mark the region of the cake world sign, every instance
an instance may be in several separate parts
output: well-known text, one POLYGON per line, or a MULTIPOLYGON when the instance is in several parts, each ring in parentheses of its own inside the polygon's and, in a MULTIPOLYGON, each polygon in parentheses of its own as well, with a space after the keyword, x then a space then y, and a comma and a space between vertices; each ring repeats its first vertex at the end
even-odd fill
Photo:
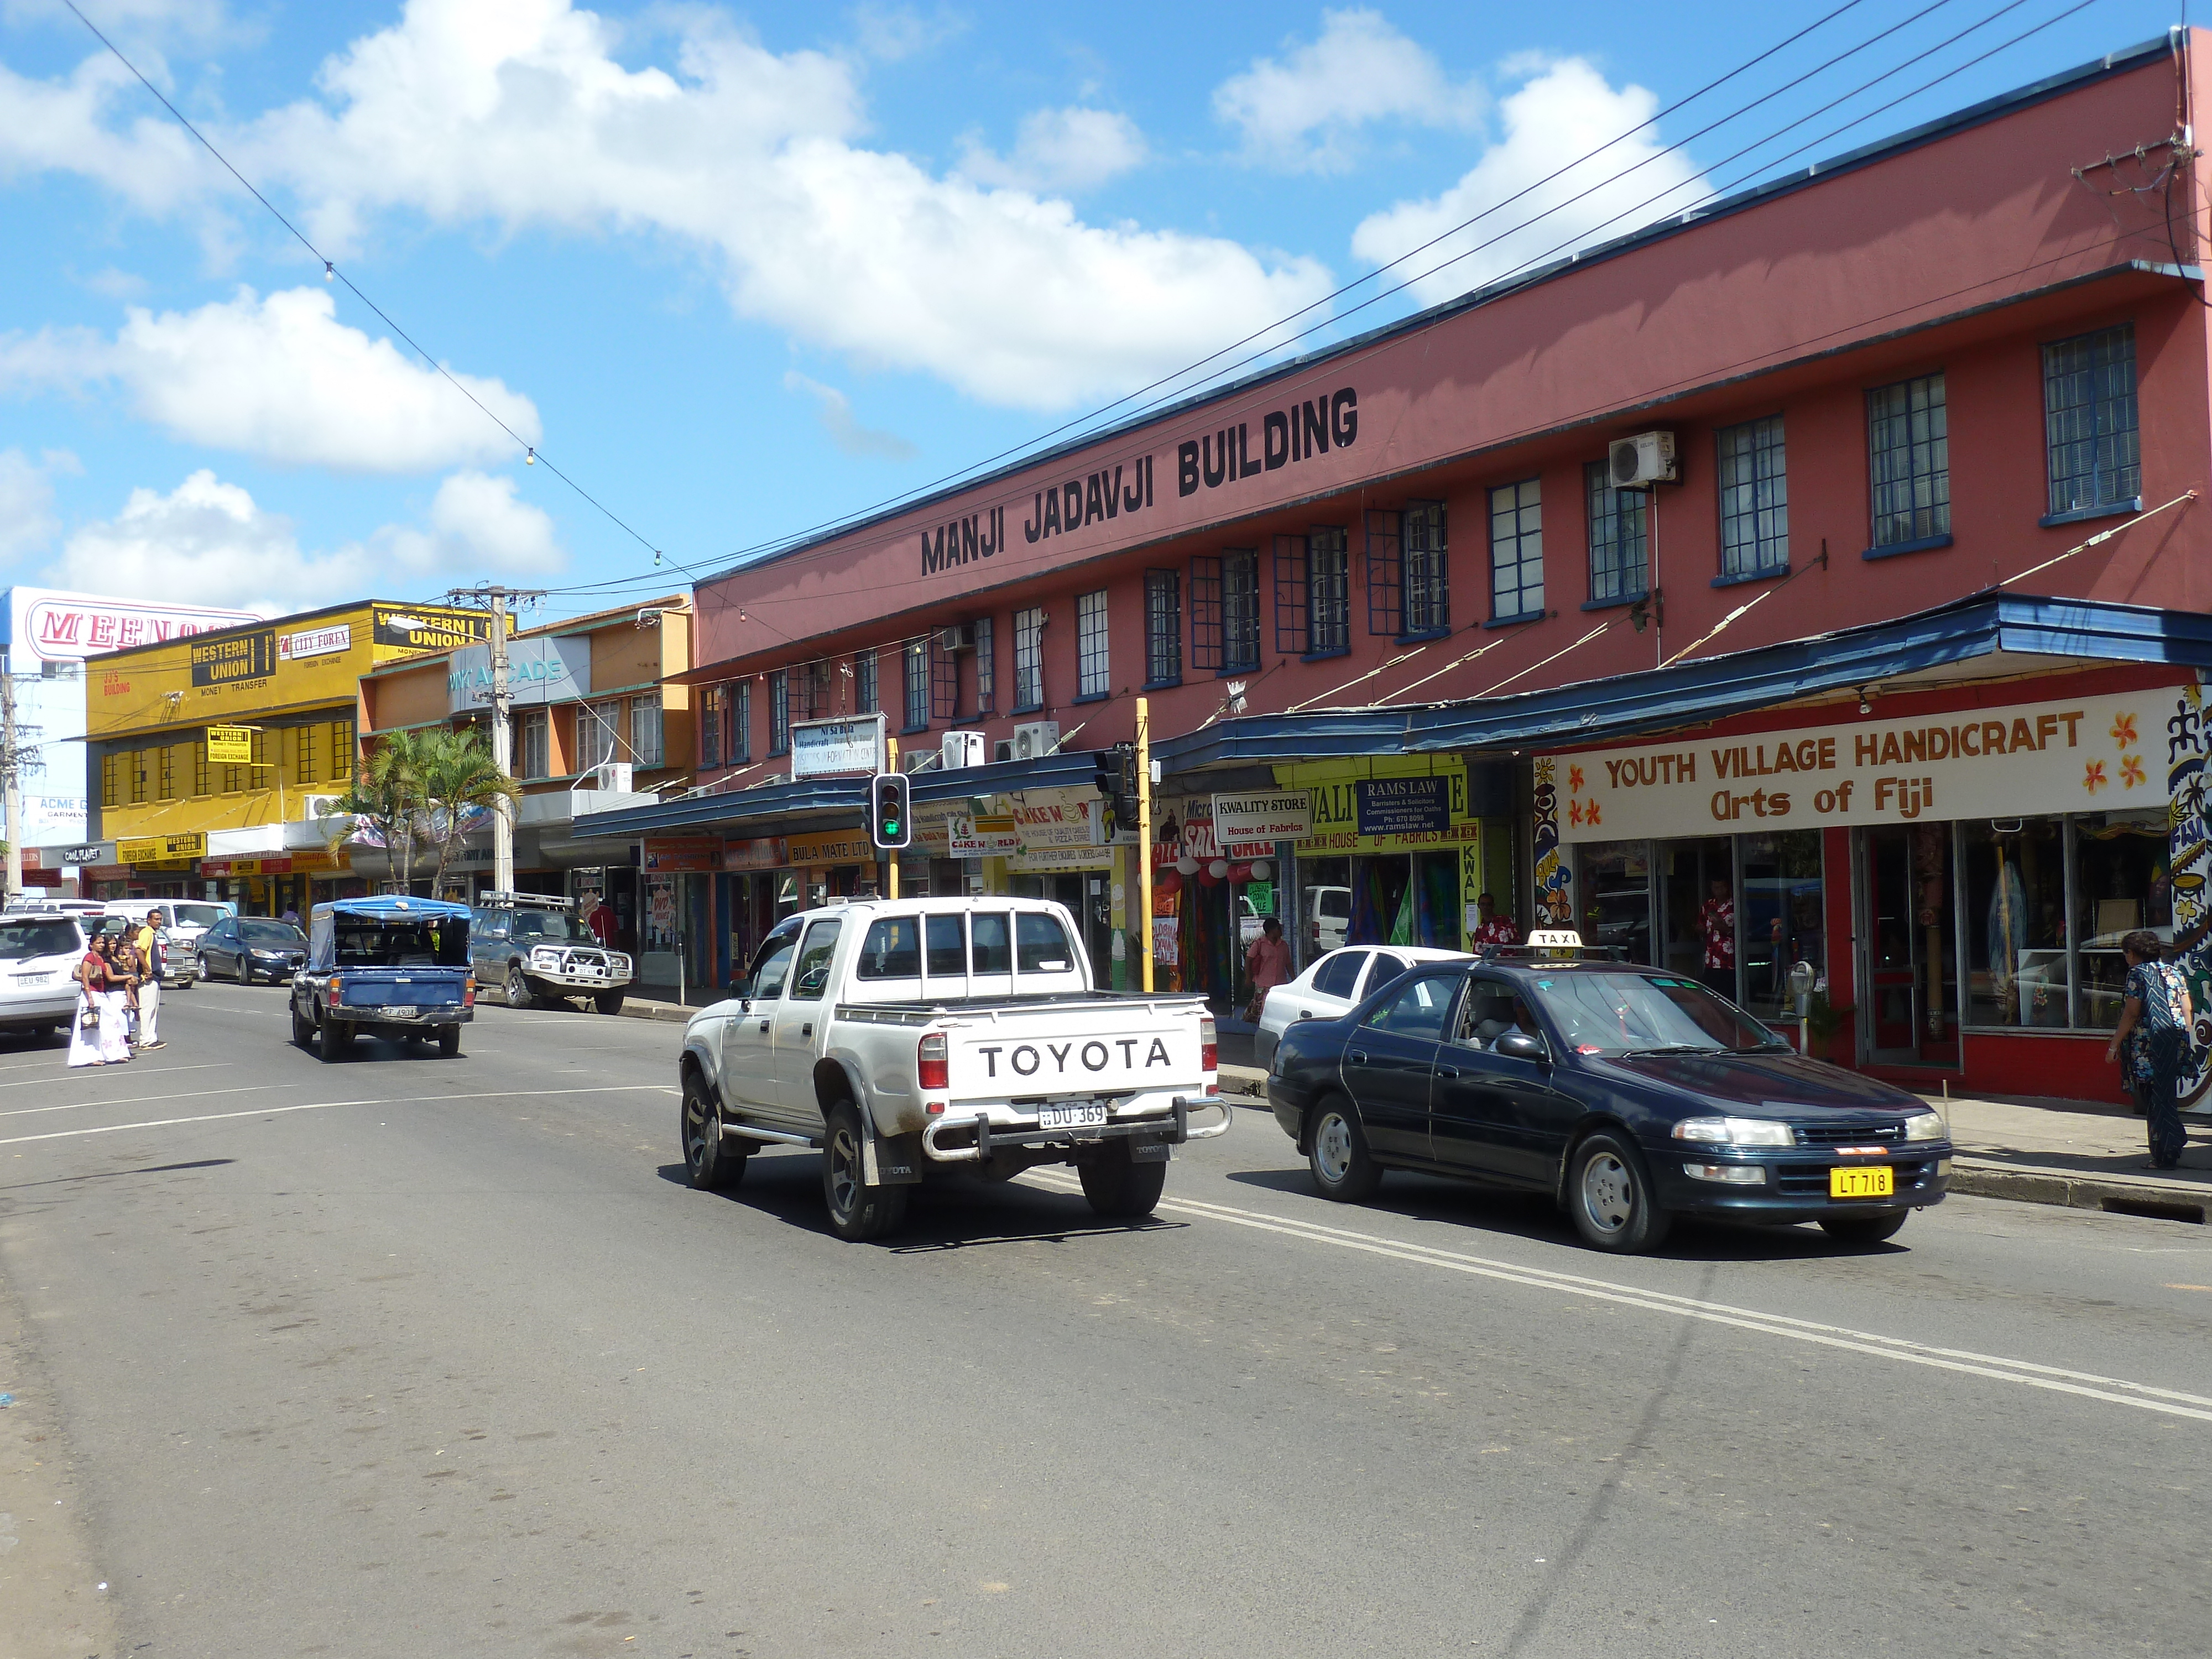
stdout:
POLYGON ((2090 811, 2166 807, 2165 742, 2176 693, 2171 690, 1890 720, 1878 714, 1841 724, 1723 738, 1567 753, 1554 757, 1559 835, 1563 843, 2090 811))

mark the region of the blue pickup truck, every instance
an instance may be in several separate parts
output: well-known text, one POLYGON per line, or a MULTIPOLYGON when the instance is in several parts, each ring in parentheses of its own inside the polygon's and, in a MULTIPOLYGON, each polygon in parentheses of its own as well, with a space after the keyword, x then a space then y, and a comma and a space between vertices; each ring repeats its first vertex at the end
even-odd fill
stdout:
POLYGON ((413 1042, 435 1039, 444 1056, 460 1054, 461 1026, 472 1021, 476 985, 470 967, 470 908, 466 905, 399 896, 376 896, 317 904, 312 912, 307 962, 293 977, 290 1013, 293 1042, 331 1062, 349 1054, 356 1036, 366 1034, 413 1042))

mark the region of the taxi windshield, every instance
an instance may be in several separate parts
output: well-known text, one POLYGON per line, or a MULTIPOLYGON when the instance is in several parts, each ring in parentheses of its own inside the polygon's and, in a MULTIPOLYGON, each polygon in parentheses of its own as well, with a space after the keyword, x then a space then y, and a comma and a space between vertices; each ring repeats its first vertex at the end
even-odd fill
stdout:
POLYGON ((1566 1048, 1581 1054, 1625 1056, 1656 1054, 1747 1052, 1788 1047, 1776 1033, 1696 981, 1675 976, 1623 972, 1572 972, 1534 980, 1534 998, 1559 1030, 1566 1048))

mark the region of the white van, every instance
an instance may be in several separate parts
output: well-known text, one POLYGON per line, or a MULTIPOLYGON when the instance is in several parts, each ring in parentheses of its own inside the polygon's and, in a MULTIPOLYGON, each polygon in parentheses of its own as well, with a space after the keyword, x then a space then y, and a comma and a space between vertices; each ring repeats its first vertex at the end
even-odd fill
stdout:
POLYGON ((1304 889, 1304 915, 1308 933, 1309 957, 1344 946, 1348 937, 1351 893, 1349 886, 1318 885, 1304 889))

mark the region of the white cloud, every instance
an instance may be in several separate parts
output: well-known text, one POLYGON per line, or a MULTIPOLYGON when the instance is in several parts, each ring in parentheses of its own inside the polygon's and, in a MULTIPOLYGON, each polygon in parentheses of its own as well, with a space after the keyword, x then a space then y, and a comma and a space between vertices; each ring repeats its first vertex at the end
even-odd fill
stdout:
POLYGON ((1133 122, 1119 112, 1078 107, 1033 111, 1021 120, 1012 155, 1002 158, 971 134, 963 153, 959 172, 978 184, 1033 191, 1084 191, 1144 163, 1149 153, 1145 139, 1133 122))
POLYGON ((817 400, 818 418, 836 447, 846 455, 902 461, 910 459, 918 453, 915 445, 893 433, 863 426, 854 414, 848 396, 837 389, 816 381, 795 371, 787 371, 782 379, 786 390, 806 392, 817 400))
MULTIPOLYGON (((288 465, 316 465, 356 472, 412 472, 513 456, 514 442, 451 384, 392 345, 337 321, 334 295, 320 287, 283 290, 261 299, 242 287, 234 299, 181 314, 133 307, 112 341, 88 331, 43 331, 35 336, 0 337, 0 388, 113 380, 126 387, 138 414, 181 440, 288 465)), ((541 435, 536 407, 498 380, 456 374, 465 386, 531 444, 541 435)))
POLYGON ((319 554, 302 550, 289 518, 259 507, 247 490, 201 468, 167 495, 148 489, 134 489, 115 519, 84 526, 70 536, 46 577, 57 586, 238 607, 275 616, 367 594, 402 594, 404 590, 484 570, 498 574, 535 574, 558 568, 565 562, 544 512, 514 499, 514 481, 465 471, 447 478, 432 502, 428 529, 388 525, 363 541, 319 554))
MULTIPOLYGON (((1680 153, 1663 155, 1652 132, 1640 131, 1414 257, 1406 273, 1427 271, 1464 251, 1468 255, 1418 282, 1413 291, 1425 304, 1455 297, 1527 263, 1556 256, 1562 246, 1610 239, 1687 208, 1705 189, 1695 168, 1680 153)), ((1658 106, 1656 94, 1634 84, 1614 90, 1589 63, 1571 58, 1551 64, 1500 103, 1504 134, 1455 185, 1430 200, 1400 203, 1364 220, 1355 230, 1351 246, 1358 257, 1380 266, 1500 204, 1564 166, 1650 119, 1658 106)))
POLYGON ((911 6, 863 3, 854 8, 849 15, 858 49, 867 57, 884 62, 895 62, 924 52, 966 31, 968 19, 942 9, 927 18, 911 6))
POLYGON ((54 495, 50 476, 54 472, 82 471, 76 457, 65 451, 46 451, 35 463, 20 448, 0 449, 0 568, 48 545, 60 524, 53 511, 54 495))
POLYGON ((1322 34, 1311 43, 1286 42, 1282 58, 1262 58, 1217 88, 1212 101, 1217 118, 1241 131, 1247 160, 1289 170, 1342 172, 1355 163, 1363 128, 1389 120, 1439 129, 1473 129, 1481 121, 1486 99, 1478 83, 1450 82, 1431 52, 1397 31, 1377 10, 1354 9, 1324 12, 1322 34))
MULTIPOLYGON (((328 59, 318 77, 321 95, 214 134, 249 175, 296 192, 313 234, 342 249, 359 243, 372 215, 402 209, 443 223, 661 233, 717 252, 736 311, 866 363, 924 371, 992 403, 1047 409, 1141 381, 1326 293, 1328 273, 1311 259, 1264 260, 1227 239, 1083 222, 1066 203, 933 173, 902 155, 859 144, 865 113, 853 66, 821 52, 772 53, 703 10, 671 14, 680 36, 671 68, 627 69, 612 56, 615 30, 564 0, 411 0, 400 21, 328 59)), ((109 131, 97 112, 131 108, 89 67, 65 83, 0 79, 0 166, 69 169, 108 181, 143 205, 175 212, 215 185, 204 169, 142 185, 123 163, 142 135, 109 131), (55 122, 58 137, 24 141, 22 128, 55 122)))

